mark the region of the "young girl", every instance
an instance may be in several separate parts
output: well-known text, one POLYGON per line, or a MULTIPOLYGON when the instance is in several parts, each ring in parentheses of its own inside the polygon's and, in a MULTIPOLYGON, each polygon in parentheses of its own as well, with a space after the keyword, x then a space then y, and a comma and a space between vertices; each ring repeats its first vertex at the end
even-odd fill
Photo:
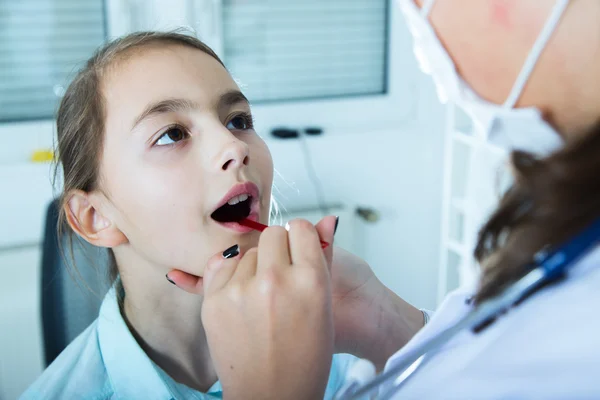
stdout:
MULTIPOLYGON (((211 356, 201 318, 202 297, 190 294, 173 285, 168 273, 173 270, 199 277, 213 254, 222 253, 224 258, 240 256, 240 251, 258 246, 259 234, 236 223, 242 215, 268 224, 273 173, 272 161, 268 148, 254 130, 249 104, 217 55, 197 39, 176 33, 136 33, 108 44, 97 52, 72 82, 62 101, 57 118, 58 153, 64 174, 64 191, 62 197, 62 216, 74 232, 91 244, 112 249, 114 285, 104 299, 98 319, 64 350, 22 397, 30 399, 202 399, 222 396, 222 390, 211 356)), ((336 355, 333 360, 325 397, 330 398, 341 385, 347 369, 355 358, 348 355, 336 355)))

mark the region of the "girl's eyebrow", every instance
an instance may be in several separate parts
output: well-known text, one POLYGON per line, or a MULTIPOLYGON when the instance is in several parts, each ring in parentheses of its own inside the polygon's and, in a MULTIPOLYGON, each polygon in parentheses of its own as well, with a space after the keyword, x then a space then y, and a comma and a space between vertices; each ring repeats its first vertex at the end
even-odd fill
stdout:
POLYGON ((217 108, 218 109, 226 108, 230 107, 239 103, 244 103, 249 107, 249 101, 243 93, 238 90, 231 90, 221 95, 218 101, 217 108))
POLYGON ((185 99, 171 98, 152 103, 149 104, 144 110, 136 119, 132 127, 132 130, 141 122, 145 119, 156 114, 160 114, 174 112, 188 111, 199 108, 197 104, 191 100, 185 99))
MULTIPOLYGON (((175 98, 159 100, 158 102, 150 103, 136 119, 132 127, 132 131, 140 122, 153 115, 174 112, 180 112, 194 110, 200 108, 197 103, 189 99, 175 98)), ((217 109, 227 108, 239 103, 244 103, 250 105, 248 100, 239 90, 232 90, 221 95, 217 103, 217 109)))

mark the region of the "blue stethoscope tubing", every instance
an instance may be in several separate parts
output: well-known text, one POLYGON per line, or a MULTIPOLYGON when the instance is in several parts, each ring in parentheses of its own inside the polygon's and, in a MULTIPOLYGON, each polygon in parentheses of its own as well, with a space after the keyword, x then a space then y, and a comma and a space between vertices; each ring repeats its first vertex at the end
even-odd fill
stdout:
POLYGON ((342 400, 357 400, 373 393, 388 382, 392 382, 391 387, 376 398, 383 400, 389 400, 415 372, 430 360, 427 356, 447 343, 460 332, 466 329, 476 329, 487 324, 523 300, 538 289, 565 276, 567 271, 581 258, 600 242, 600 217, 582 232, 572 238, 554 251, 542 250, 535 255, 534 260, 536 267, 497 296, 478 305, 468 314, 453 325, 408 352, 389 369, 358 388, 346 396, 341 396, 342 400))

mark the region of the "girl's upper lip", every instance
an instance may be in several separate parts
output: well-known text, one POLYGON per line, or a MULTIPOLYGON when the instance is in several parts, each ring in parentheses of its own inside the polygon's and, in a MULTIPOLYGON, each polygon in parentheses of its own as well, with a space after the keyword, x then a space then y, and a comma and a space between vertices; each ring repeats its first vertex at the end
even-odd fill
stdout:
POLYGON ((250 195, 255 202, 259 199, 259 190, 257 185, 252 182, 245 182, 233 186, 221 200, 213 210, 213 212, 228 203, 228 201, 237 196, 244 194, 250 195))

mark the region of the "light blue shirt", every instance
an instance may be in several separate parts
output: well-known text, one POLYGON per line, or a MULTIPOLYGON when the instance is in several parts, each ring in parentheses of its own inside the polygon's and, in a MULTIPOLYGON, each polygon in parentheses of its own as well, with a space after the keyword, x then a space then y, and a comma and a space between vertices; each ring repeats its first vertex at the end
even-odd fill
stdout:
MULTIPOLYGON (((99 317, 64 350, 35 383, 22 395, 21 399, 136 399, 153 400, 190 399, 203 400, 222 398, 222 388, 218 381, 204 394, 175 381, 151 360, 141 348, 130 332, 120 312, 114 289, 111 289, 106 296, 100 309, 99 317)), ((332 399, 336 391, 343 385, 346 374, 356 358, 350 355, 335 355, 324 399, 332 399)))

